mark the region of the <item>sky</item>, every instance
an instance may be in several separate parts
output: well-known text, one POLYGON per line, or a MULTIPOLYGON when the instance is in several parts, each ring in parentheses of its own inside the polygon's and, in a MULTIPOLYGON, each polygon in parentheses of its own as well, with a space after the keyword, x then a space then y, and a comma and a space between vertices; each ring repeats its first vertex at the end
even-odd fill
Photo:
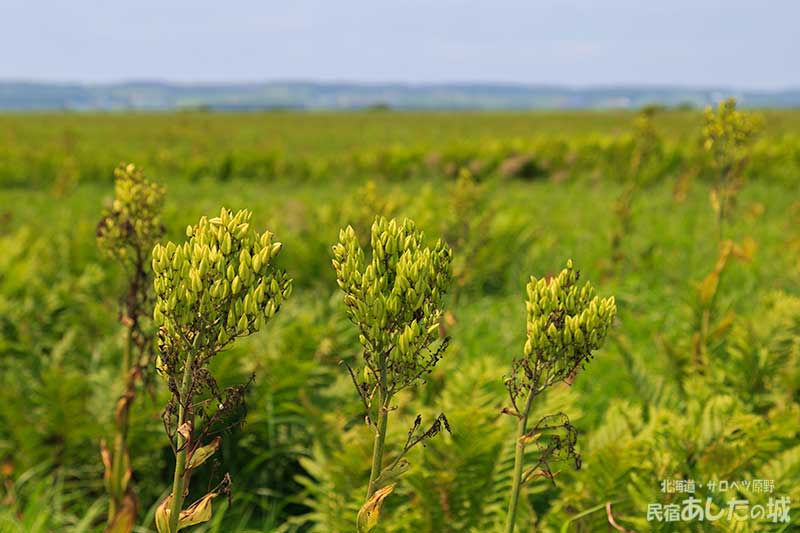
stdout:
POLYGON ((427 83, 454 82, 489 82, 583 86, 658 85, 772 90, 800 86, 800 0, 722 1, 698 0, 597 0, 593 1, 511 0, 460 1, 456 0, 299 0, 273 1, 141 0, 131 1, 93 0, 0 0, 0 80, 21 80, 98 83, 132 80, 156 80, 180 82, 229 82, 295 80, 427 83))

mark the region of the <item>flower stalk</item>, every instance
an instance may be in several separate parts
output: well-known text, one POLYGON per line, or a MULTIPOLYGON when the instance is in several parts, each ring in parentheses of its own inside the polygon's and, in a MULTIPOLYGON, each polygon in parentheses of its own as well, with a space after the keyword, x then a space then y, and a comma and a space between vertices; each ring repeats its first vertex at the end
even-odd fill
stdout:
POLYGON ((511 374, 505 380, 511 403, 503 412, 517 418, 515 449, 515 462, 505 527, 505 533, 513 533, 518 509, 522 486, 529 480, 540 477, 553 481, 555 474, 551 465, 571 460, 576 468, 580 468, 580 457, 576 451, 577 431, 564 413, 546 415, 529 425, 534 399, 556 383, 563 381, 571 383, 577 372, 592 358, 592 352, 601 346, 616 315, 616 305, 613 297, 600 300, 590 283, 578 287, 579 274, 569 260, 565 269, 557 276, 546 279, 531 278, 527 286, 527 337, 522 357, 513 361, 511 374), (525 447, 530 444, 536 445, 538 453, 536 463, 525 470, 525 447), (523 399, 525 406, 518 407, 523 399))
POLYGON ((370 477, 366 497, 366 501, 370 500, 375 492, 376 488, 376 482, 381 471, 383 462, 383 453, 388 423, 388 406, 390 398, 385 401, 379 397, 379 402, 378 417, 374 440, 370 477))
POLYGON ((744 172, 751 158, 754 141, 763 127, 763 118, 759 115, 742 112, 736 109, 736 99, 730 98, 720 103, 716 112, 710 106, 704 110, 703 147, 710 157, 715 179, 710 192, 710 199, 717 223, 718 241, 722 242, 724 238, 724 223, 730 217, 735 206, 738 194, 744 185, 744 172))
POLYGON ((159 326, 159 356, 157 365, 167 381, 172 395, 162 417, 176 458, 171 494, 158 506, 155 517, 158 533, 174 533, 183 528, 211 519, 211 502, 218 494, 229 492, 230 480, 227 474, 218 486, 185 509, 184 502, 192 472, 216 452, 220 445, 219 435, 203 445, 214 432, 219 422, 242 406, 247 385, 230 387, 221 392, 208 367, 210 360, 237 339, 258 331, 279 309, 282 303, 291 293, 291 280, 273 264, 283 245, 273 241, 270 231, 259 235, 250 226, 250 211, 231 212, 224 207, 217 218, 202 217, 197 225, 187 227, 188 241, 181 245, 170 243, 153 247, 154 284, 157 300, 153 317, 159 326), (196 400, 205 393, 211 398, 196 400))
POLYGON ((505 531, 509 533, 513 532, 522 481, 522 476, 524 464, 524 458, 525 444, 522 437, 526 434, 528 420, 535 395, 530 393, 526 401, 525 407, 519 416, 517 427, 515 450, 515 460, 512 481, 512 485, 509 503, 509 509, 507 515, 505 531))
POLYGON ((654 107, 646 107, 636 116, 631 134, 632 150, 631 158, 622 191, 616 199, 613 206, 614 222, 612 228, 610 258, 610 271, 615 271, 619 268, 625 259, 625 243, 633 233, 634 227, 634 206, 643 191, 643 187, 649 182, 649 167, 653 161, 658 161, 662 154, 662 141, 655 130, 653 119, 656 111, 654 107))
MULTIPOLYGON (((183 431, 177 431, 176 442, 177 451, 176 462, 173 479, 172 499, 170 513, 169 532, 178 532, 178 523, 181 509, 183 505, 185 485, 187 449, 188 440, 183 431)), ((181 399, 189 396, 191 384, 192 370, 194 363, 194 350, 189 350, 180 389, 179 390, 177 427, 182 428, 187 422, 187 414, 189 419, 188 424, 191 429, 195 420, 190 406, 185 405, 181 399)))
POLYGON ((154 243, 163 235, 164 229, 160 219, 163 204, 164 188, 147 180, 141 170, 131 164, 119 166, 115 171, 115 196, 110 206, 105 210, 97 228, 97 243, 102 252, 117 261, 127 273, 127 288, 121 300, 120 322, 125 328, 121 366, 121 379, 123 391, 116 405, 114 418, 113 449, 108 451, 105 441, 101 441, 101 454, 105 467, 105 483, 109 498, 109 508, 107 520, 107 531, 123 532, 132 530, 138 510, 138 500, 130 483, 132 475, 128 442, 130 410, 136 396, 138 383, 144 379, 152 351, 154 337, 147 318, 152 312, 151 276, 147 256, 154 243))
POLYGON ((417 444, 436 435, 443 427, 449 431, 449 425, 443 414, 436 418, 428 430, 420 433, 421 415, 416 418, 405 445, 394 461, 383 468, 389 414, 392 409, 391 402, 397 392, 419 381, 432 370, 447 348, 448 339, 439 339, 439 322, 443 314, 443 297, 450 285, 452 274, 452 251, 439 239, 432 249, 426 246, 424 236, 411 220, 398 221, 377 217, 372 225, 370 242, 373 253, 368 264, 355 231, 351 226, 341 230, 338 243, 333 246, 333 266, 336 272, 338 285, 342 289, 348 318, 357 326, 363 351, 363 366, 356 371, 348 364, 350 375, 366 411, 366 422, 375 432, 366 501, 357 516, 357 528, 359 532, 371 531, 377 524, 382 502, 393 490, 397 478, 408 466, 400 460, 417 444))

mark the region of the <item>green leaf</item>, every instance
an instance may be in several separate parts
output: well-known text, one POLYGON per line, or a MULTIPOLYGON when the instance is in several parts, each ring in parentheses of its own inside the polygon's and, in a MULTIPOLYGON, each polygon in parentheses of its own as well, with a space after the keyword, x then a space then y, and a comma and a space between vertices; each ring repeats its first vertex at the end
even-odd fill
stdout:
POLYGON ((163 500, 156 510, 155 515, 155 522, 158 533, 169 533, 169 516, 170 512, 169 508, 172 500, 172 495, 170 495, 163 500))
POLYGON ((219 494, 215 492, 210 492, 192 504, 188 509, 181 511, 178 526, 179 530, 183 528, 205 522, 211 519, 212 515, 212 500, 219 494))
POLYGON ((187 470, 195 469, 201 465, 219 449, 221 441, 221 437, 217 436, 210 444, 197 448, 192 454, 187 463, 187 470))
POLYGON ((395 482, 409 470, 410 466, 409 462, 403 458, 392 468, 388 467, 383 470, 375 481, 375 486, 379 488, 395 482))

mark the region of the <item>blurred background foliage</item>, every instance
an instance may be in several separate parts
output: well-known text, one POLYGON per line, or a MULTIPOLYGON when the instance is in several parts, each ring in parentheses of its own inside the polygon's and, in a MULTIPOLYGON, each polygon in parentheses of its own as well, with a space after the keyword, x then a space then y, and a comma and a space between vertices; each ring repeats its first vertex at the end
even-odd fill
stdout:
MULTIPOLYGON (((213 520, 195 531, 351 531, 369 475, 371 436, 342 360, 353 361, 358 345, 337 292, 329 251, 341 227, 351 223, 362 235, 376 214, 412 218, 431 236, 444 236, 455 250, 455 282, 444 327, 454 343, 425 386, 407 391, 387 442, 398 442, 419 412, 427 418, 445 411, 454 433, 411 452, 411 470, 386 503, 380 531, 492 531, 503 521, 513 459, 513 419, 499 414, 507 399, 502 379, 524 342, 524 285, 530 275, 550 275, 570 256, 602 294, 615 295, 620 313, 611 339, 573 385, 555 387, 536 408, 543 413, 565 410, 579 430, 583 469, 561 471, 554 486, 544 479, 526 487, 517 523, 522 531, 597 531, 609 528, 608 502, 618 525, 637 530, 658 530, 645 516, 648 503, 669 503, 684 496, 660 493, 661 479, 773 479, 777 496, 790 496, 793 516, 800 514, 800 204, 800 112, 764 112, 766 130, 754 145, 736 215, 727 224, 726 235, 749 250, 728 262, 718 278, 703 373, 691 366, 699 315, 707 308, 698 291, 717 261, 719 248, 708 198, 713 166, 700 145, 701 113, 664 111, 653 118, 657 144, 637 170, 637 199, 626 207, 632 223, 614 250, 621 256, 610 266, 615 225, 614 205, 624 192, 641 139, 633 115, 619 112, 508 114, 316 114, 0 115, 0 531, 100 531, 106 518, 99 441, 112 431, 112 407, 120 392, 117 374, 123 339, 116 317, 123 275, 95 249, 95 224, 112 194, 113 170, 120 161, 133 161, 168 189, 164 219, 168 239, 181 240, 185 226, 223 206, 252 209, 256 226, 271 229, 284 244, 280 263, 295 280, 295 293, 268 327, 213 361, 222 386, 257 377, 247 396, 247 422, 225 438, 218 458, 234 479, 232 503, 216 502, 213 520)), ((130 438, 135 487, 142 503, 138 531, 151 531, 154 504, 164 496, 173 461, 159 417, 167 393, 158 379, 133 406, 130 438)), ((220 467, 211 461, 195 477, 198 490, 206 487, 220 467)), ((715 525, 733 531, 751 526, 722 521, 715 525)), ((755 502, 765 495, 740 493, 755 502)), ((763 531, 787 525, 763 524, 763 531)))

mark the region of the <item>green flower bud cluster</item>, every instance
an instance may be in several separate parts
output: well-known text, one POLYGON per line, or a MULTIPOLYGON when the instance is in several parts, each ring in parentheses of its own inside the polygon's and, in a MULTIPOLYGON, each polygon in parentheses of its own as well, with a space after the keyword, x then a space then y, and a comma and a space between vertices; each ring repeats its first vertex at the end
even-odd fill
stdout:
POLYGON ((167 333, 162 338, 167 345, 161 348, 182 347, 181 352, 191 349, 212 355, 237 337, 253 333, 277 312, 281 304, 291 293, 291 281, 285 273, 274 266, 274 260, 281 250, 281 243, 273 241, 273 234, 267 231, 259 235, 250 225, 251 213, 245 209, 234 214, 224 207, 217 218, 202 217, 197 225, 188 227, 186 233, 189 240, 180 246, 170 242, 165 245, 158 244, 153 248, 152 265, 155 274, 154 286, 157 299, 154 311, 154 320, 167 333))
POLYGON ((338 284, 343 291, 348 317, 360 328, 359 340, 364 347, 368 366, 374 370, 380 365, 379 358, 385 358, 389 383, 409 383, 436 362, 422 355, 438 337, 438 326, 442 313, 442 298, 449 288, 452 274, 452 250, 439 239, 433 248, 425 247, 424 233, 417 229, 413 221, 406 219, 401 222, 377 217, 371 228, 372 257, 368 264, 355 232, 351 226, 341 230, 338 243, 333 246, 333 266, 336 272, 338 284))
POLYGON ((146 179, 142 171, 132 164, 123 165, 115 169, 115 194, 111 206, 103 212, 103 216, 97 228, 97 238, 99 249, 121 261, 134 260, 137 250, 150 250, 155 242, 162 237, 164 230, 160 216, 164 201, 165 188, 146 179))
POLYGON ((651 107, 645 109, 635 117, 633 131, 634 150, 632 155, 630 169, 632 174, 630 176, 633 181, 641 181, 644 179, 640 175, 649 161, 657 156, 661 150, 662 142, 656 130, 653 117, 656 111, 651 107))
POLYGON ((616 305, 614 297, 601 299, 595 295, 595 290, 588 282, 581 286, 576 285, 580 274, 574 270, 570 259, 558 276, 548 279, 537 279, 533 276, 527 286, 527 338, 524 348, 524 354, 527 359, 551 369, 551 375, 568 374, 591 356, 591 352, 601 346, 616 314, 616 305))
MULTIPOLYGON (((736 152, 749 146, 761 127, 761 117, 757 115, 750 115, 736 110, 736 99, 730 98, 720 103, 716 114, 711 107, 707 107, 704 112, 704 121, 703 136, 704 148, 708 151, 714 152, 716 158, 736 157, 736 152)), ((722 165, 725 162, 717 162, 722 165)))

